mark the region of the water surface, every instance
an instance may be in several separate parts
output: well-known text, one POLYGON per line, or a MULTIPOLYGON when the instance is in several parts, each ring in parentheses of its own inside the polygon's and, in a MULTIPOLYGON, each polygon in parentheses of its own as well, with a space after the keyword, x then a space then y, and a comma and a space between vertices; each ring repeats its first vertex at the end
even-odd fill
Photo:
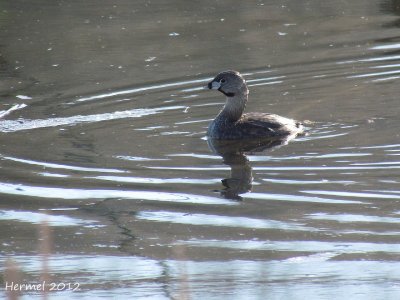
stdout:
MULTIPOLYGON (((176 298, 209 299, 333 299, 399 299, 399 199, 400 145, 398 132, 400 59, 398 25, 399 6, 397 1, 268 1, 253 1, 235 4, 210 1, 189 4, 183 1, 163 4, 143 1, 86 1, 82 3, 44 0, 34 4, 26 1, 6 1, 0 5, 0 117, 0 180, 1 266, 10 257, 19 265, 24 283, 38 283, 43 267, 38 234, 41 222, 46 221, 52 232, 52 245, 49 266, 52 282, 80 283, 79 291, 58 291, 51 294, 53 299, 96 298, 102 297, 168 299, 176 298), (203 88, 218 71, 234 68, 244 74, 251 91, 247 111, 268 111, 308 122, 308 134, 285 143, 269 143, 261 145, 217 145, 205 139, 206 127, 224 103, 223 96, 203 88)), ((41 298, 41 292, 23 292, 23 299, 41 298)), ((2 277, 3 297, 7 278, 2 277)))

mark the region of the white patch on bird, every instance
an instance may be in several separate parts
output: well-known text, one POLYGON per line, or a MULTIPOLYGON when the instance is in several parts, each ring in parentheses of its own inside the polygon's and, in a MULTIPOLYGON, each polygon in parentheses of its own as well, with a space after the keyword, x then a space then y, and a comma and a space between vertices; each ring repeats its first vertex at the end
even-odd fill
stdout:
POLYGON ((221 86, 222 85, 218 82, 214 81, 212 83, 211 89, 213 89, 218 90, 221 86))

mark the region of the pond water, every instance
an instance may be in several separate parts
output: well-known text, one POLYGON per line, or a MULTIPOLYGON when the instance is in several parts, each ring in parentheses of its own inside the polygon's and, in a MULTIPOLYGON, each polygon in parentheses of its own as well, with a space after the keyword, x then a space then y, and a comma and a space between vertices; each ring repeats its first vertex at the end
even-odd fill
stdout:
MULTIPOLYGON (((399 86, 400 74, 400 0, 360 1, 247 1, 243 2, 205 1, 199 2, 173 1, 165 2, 116 0, 74 2, 59 0, 0 2, 0 196, 0 258, 2 270, 10 258, 19 268, 19 283, 39 283, 48 268, 48 282, 80 285, 76 291, 62 287, 50 293, 51 299, 93 299, 98 298, 163 299, 400 299, 400 191, 399 86), (207 82, 220 71, 233 68, 244 74, 251 91, 247 111, 272 112, 300 120, 309 120, 307 134, 284 143, 256 145, 212 143, 205 138, 206 129, 225 101, 221 94, 203 89, 207 82), (43 221, 49 227, 51 239, 45 238, 43 221)), ((12 276, 1 276, 1 297, 5 298, 12 276)), ((22 291, 22 299, 42 299, 41 291, 22 291)))

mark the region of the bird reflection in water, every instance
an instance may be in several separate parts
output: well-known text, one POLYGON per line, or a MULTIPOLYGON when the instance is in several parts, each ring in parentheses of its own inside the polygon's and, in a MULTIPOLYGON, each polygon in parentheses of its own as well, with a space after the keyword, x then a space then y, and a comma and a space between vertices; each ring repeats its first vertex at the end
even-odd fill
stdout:
POLYGON ((274 149, 285 145, 296 136, 294 135, 281 138, 271 138, 252 140, 219 140, 210 138, 207 140, 210 150, 219 155, 223 158, 223 163, 227 165, 231 168, 231 173, 229 178, 222 179, 221 181, 224 188, 219 191, 224 198, 235 200, 242 200, 241 194, 251 191, 253 179, 251 166, 247 155, 274 149))

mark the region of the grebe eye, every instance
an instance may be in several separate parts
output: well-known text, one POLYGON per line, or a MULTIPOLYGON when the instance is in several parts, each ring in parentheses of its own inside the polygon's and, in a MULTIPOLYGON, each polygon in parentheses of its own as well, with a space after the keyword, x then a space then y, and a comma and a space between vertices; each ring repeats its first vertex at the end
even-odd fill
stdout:
POLYGON ((227 81, 225 79, 221 79, 220 82, 221 83, 225 83, 227 81))

